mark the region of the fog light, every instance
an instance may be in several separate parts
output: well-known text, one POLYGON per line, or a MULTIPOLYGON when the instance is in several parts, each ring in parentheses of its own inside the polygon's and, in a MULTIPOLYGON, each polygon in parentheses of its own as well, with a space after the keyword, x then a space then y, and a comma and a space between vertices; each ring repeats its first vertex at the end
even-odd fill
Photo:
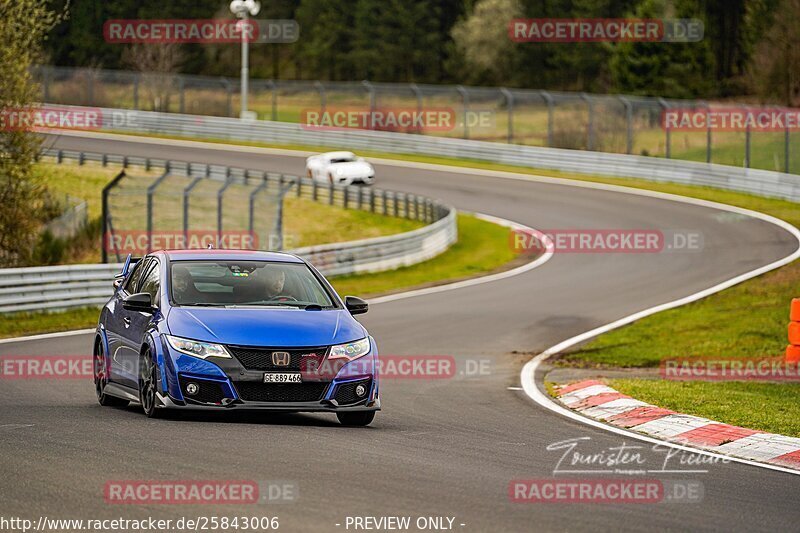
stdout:
POLYGON ((193 383, 189 383, 188 385, 187 383, 186 390, 187 394, 191 395, 195 395, 199 391, 199 387, 197 384, 193 383))
POLYGON ((356 388, 355 391, 356 395, 360 397, 364 396, 365 392, 366 394, 366 389, 363 385, 359 384, 356 388))

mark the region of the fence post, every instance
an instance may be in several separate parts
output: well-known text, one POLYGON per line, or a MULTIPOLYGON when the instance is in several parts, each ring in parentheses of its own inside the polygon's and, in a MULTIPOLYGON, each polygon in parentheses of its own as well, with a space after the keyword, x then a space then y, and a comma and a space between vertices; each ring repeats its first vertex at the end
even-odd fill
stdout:
POLYGON ((374 190, 370 188, 369 191, 369 199, 370 211, 375 214, 375 197, 374 190))
POLYGON ((513 143, 513 117, 514 99, 513 95, 507 88, 501 87, 500 90, 504 96, 506 100, 507 110, 507 141, 508 145, 513 143))
MULTIPOLYGON (((667 159, 671 159, 671 130, 667 126, 667 122, 663 118, 660 120, 665 130, 665 141, 666 145, 665 150, 665 156, 667 159)), ((662 107, 662 118, 670 106, 670 104, 663 98, 659 97, 658 100, 659 105, 662 107)))
POLYGON ((273 80, 269 80, 268 84, 271 88, 271 121, 277 121, 277 88, 276 84, 273 80))
POLYGON ((266 176, 262 176, 262 183, 257 187, 254 190, 249 197, 249 232, 252 236, 254 232, 255 201, 256 197, 260 191, 267 187, 268 183, 266 176))
POLYGON ((787 124, 784 135, 785 153, 785 173, 790 173, 790 129, 787 124))
POLYGON ((234 116, 233 112, 232 93, 232 88, 230 82, 224 78, 220 78, 224 86, 226 91, 227 111, 227 116, 230 117, 234 116))
POLYGON ((94 104, 94 74, 91 70, 87 69, 86 71, 87 75, 87 95, 88 105, 93 106, 94 104))
POLYGON ((357 204, 357 208, 358 210, 362 210, 363 204, 363 190, 360 186, 358 189, 357 204))
POLYGON ((382 213, 385 217, 388 213, 387 198, 387 191, 383 189, 382 194, 382 213))
POLYGON ((155 190, 161 182, 163 182, 169 175, 169 171, 167 170, 151 184, 147 187, 147 254, 152 250, 152 241, 153 219, 153 197, 155 190))
POLYGON ((594 147, 594 129, 593 125, 594 113, 594 107, 592 98, 586 93, 581 93, 580 98, 587 103, 587 108, 588 117, 587 128, 587 150, 592 151, 594 147))
POLYGON ((179 111, 182 115, 185 111, 185 96, 184 77, 178 74, 179 98, 179 111))
POLYGON ((321 114, 324 114, 326 109, 327 103, 326 93, 324 85, 319 81, 315 81, 314 85, 317 90, 319 94, 320 102, 320 108, 321 114))
MULTIPOLYGON (((706 162, 711 164, 712 160, 712 131, 710 122, 707 117, 706 121, 707 125, 706 140, 706 162)), ((705 106, 708 115, 710 108, 708 102, 702 101, 701 104, 705 106)))
POLYGON ((334 189, 333 182, 329 181, 328 189, 329 205, 333 205, 334 203, 334 189))
POLYGON ((183 214, 183 231, 185 240, 188 244, 189 238, 189 200, 191 191, 203 178, 199 177, 195 177, 188 186, 184 188, 182 192, 183 214))
POLYGON ((550 94, 546 91, 542 90, 540 94, 546 103, 548 107, 548 120, 547 147, 553 147, 554 141, 554 133, 553 129, 554 125, 553 123, 554 119, 554 109, 555 105, 554 100, 550 94))
POLYGON ((103 264, 108 262, 108 250, 109 236, 108 236, 110 216, 108 202, 108 197, 110 190, 116 186, 118 182, 126 176, 124 168, 116 177, 103 188, 102 193, 102 245, 101 250, 102 260, 103 264))
POLYGON ((49 102, 49 88, 50 82, 49 84, 51 73, 51 66, 43 66, 42 69, 43 93, 44 102, 49 102))
POLYGON ((138 72, 134 74, 133 97, 133 104, 134 110, 139 110, 139 88, 141 73, 138 72))
POLYGON ((423 98, 422 93, 416 83, 412 83, 408 86, 414 94, 416 99, 417 105, 417 114, 422 117, 423 103, 423 98))
MULTIPOLYGON (((369 97, 369 125, 368 129, 374 129, 374 125, 376 105, 376 95, 374 87, 368 80, 362 80, 362 86, 368 91, 369 97)), ((347 196, 346 191, 345 193, 345 199, 347 196)))
POLYGON ((622 102, 625 108, 626 112, 626 153, 630 155, 633 149, 633 108, 632 104, 628 99, 623 96, 619 96, 620 101, 622 102))
POLYGON ((458 85, 456 88, 462 98, 463 118, 463 139, 469 139, 468 115, 469 111, 469 95, 467 91, 463 85, 458 85))
POLYGON ((225 184, 218 190, 217 195, 217 247, 219 247, 222 240, 223 224, 223 200, 225 191, 233 182, 230 172, 230 168, 227 170, 225 184))
POLYGON ((749 121, 746 128, 745 149, 745 168, 749 169, 751 166, 751 139, 752 133, 749 121))

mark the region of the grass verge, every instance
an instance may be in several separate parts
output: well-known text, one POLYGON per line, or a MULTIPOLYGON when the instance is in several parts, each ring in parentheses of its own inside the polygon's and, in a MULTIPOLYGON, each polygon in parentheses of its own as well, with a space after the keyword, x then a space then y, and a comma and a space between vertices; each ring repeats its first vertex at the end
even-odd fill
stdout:
POLYGON ((610 386, 637 399, 682 413, 687 413, 738 426, 790 436, 800 437, 800 404, 797 400, 800 396, 800 384, 786 384, 742 382, 711 383, 707 382, 681 382, 654 380, 628 379, 616 379, 610 381, 610 386))
MULTIPOLYGON (((367 297, 439 284, 507 269, 522 260, 508 245, 508 229, 470 215, 460 214, 458 218, 459 241, 441 255, 419 264, 381 273, 346 276, 330 279, 339 294, 354 294, 367 297)), ((26 313, 6 316, 0 323, 0 337, 4 338, 92 327, 97 323, 98 309, 79 309, 53 313, 26 313)))

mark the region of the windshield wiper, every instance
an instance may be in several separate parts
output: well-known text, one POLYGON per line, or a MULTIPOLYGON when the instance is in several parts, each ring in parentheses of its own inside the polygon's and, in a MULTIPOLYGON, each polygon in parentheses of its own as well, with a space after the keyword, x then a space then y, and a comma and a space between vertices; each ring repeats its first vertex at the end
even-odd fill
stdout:
POLYGON ((217 303, 184 303, 178 305, 183 306, 188 306, 209 307, 229 307, 225 304, 217 303))

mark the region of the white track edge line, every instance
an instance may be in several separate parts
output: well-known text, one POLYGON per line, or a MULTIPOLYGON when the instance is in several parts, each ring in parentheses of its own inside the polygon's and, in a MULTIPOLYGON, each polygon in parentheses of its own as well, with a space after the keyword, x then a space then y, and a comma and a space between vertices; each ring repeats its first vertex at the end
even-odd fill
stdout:
POLYGON ((674 200, 746 215, 779 226, 791 234, 798 242, 798 248, 790 255, 767 265, 735 277, 711 287, 679 299, 643 310, 605 325, 572 337, 547 349, 524 365, 520 373, 521 384, 526 394, 539 405, 558 414, 590 426, 628 437, 685 451, 722 459, 757 467, 796 475, 800 475, 800 471, 687 446, 647 436, 643 434, 619 428, 579 414, 565 407, 541 391, 535 383, 535 373, 541 364, 552 356, 583 341, 618 328, 662 311, 679 307, 691 303, 785 265, 800 257, 800 230, 784 221, 763 213, 703 200, 675 196, 674 200))

